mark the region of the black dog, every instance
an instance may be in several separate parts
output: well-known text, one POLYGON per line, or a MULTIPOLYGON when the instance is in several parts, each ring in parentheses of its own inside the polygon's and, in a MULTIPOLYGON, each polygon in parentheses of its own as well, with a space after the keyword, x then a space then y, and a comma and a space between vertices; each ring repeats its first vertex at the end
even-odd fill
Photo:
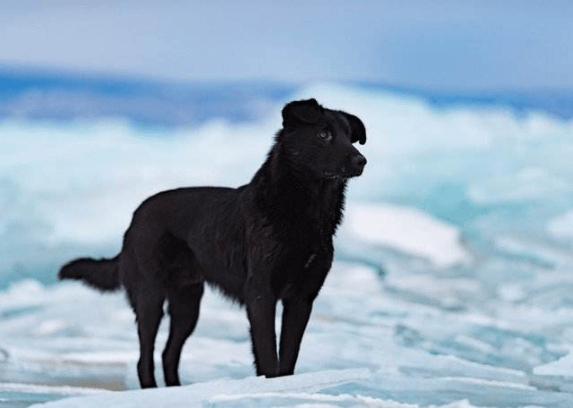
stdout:
POLYGON ((169 337, 162 358, 166 385, 179 385, 178 366, 183 344, 195 329, 205 282, 219 288, 225 295, 246 306, 257 375, 271 377, 292 374, 313 303, 331 267, 333 256, 333 236, 342 218, 346 181, 361 174, 367 161, 352 144, 357 141, 364 145, 366 138, 365 128, 360 119, 347 113, 323 108, 313 99, 288 103, 282 111, 283 125, 267 158, 250 183, 236 189, 215 187, 185 188, 162 192, 144 201, 134 214, 132 222, 125 234, 121 253, 112 259, 77 259, 62 267, 58 278, 81 280, 102 291, 110 291, 125 287, 131 305, 136 315, 140 345, 138 376, 142 387, 155 387, 153 352, 155 339, 166 299, 171 320, 169 337), (284 305, 278 356, 274 325, 276 305, 280 299, 284 305))

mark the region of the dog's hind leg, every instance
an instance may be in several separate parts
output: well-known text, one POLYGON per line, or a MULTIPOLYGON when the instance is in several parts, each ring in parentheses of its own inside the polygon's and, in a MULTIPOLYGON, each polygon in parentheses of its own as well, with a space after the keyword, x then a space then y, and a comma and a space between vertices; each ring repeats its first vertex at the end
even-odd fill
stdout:
POLYGON ((135 306, 135 310, 138 327, 138 333, 140 345, 140 358, 137 365, 139 381, 142 388, 146 388, 157 387, 154 372, 154 344, 160 322, 163 315, 163 305, 165 298, 164 294, 155 289, 143 290, 139 292, 135 306))
POLYGON ((195 328, 199 316, 200 304, 204 289, 204 285, 202 282, 168 291, 169 313, 171 319, 169 336, 162 357, 165 382, 167 386, 173 386, 180 385, 178 370, 181 352, 186 339, 191 335, 195 328))

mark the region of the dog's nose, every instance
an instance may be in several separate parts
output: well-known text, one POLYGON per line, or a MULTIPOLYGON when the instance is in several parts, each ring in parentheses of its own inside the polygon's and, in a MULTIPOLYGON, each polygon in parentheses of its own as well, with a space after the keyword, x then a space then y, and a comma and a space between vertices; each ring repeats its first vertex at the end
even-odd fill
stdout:
POLYGON ((363 167, 366 165, 367 161, 365 157, 362 155, 361 154, 354 156, 352 159, 352 163, 354 166, 362 168, 363 167))

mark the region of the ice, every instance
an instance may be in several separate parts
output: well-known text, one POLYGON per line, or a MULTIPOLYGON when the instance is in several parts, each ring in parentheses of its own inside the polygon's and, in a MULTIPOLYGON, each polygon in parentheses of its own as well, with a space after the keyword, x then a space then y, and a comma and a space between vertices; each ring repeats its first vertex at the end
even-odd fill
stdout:
POLYGON ((553 361, 547 364, 535 367, 534 373, 538 375, 559 376, 564 376, 569 377, 573 376, 573 356, 570 351, 566 355, 555 361, 553 361))
POLYGON ((100 389, 63 386, 54 386, 32 385, 23 384, 1 383, 0 386, 0 393, 5 392, 24 393, 51 394, 56 394, 73 396, 82 395, 93 395, 105 393, 106 391, 100 389))
MULTIPOLYGON (((146 406, 175 408, 182 407, 194 407, 199 406, 213 408, 231 407, 236 408, 291 406, 301 408, 363 407, 382 408, 420 408, 418 404, 405 404, 394 401, 362 396, 354 396, 346 394, 335 396, 295 392, 291 392, 288 380, 270 380, 278 385, 276 392, 270 392, 260 391, 256 389, 249 393, 249 387, 253 385, 246 381, 237 382, 241 388, 241 393, 234 394, 234 383, 215 383, 216 390, 211 389, 210 384, 205 384, 200 387, 190 386, 179 389, 175 392, 168 392, 163 390, 132 392, 119 398, 114 396, 110 398, 100 397, 68 399, 67 401, 40 405, 44 407, 100 407, 105 404, 111 404, 115 407, 126 408, 146 406), (218 393, 221 387, 228 390, 229 394, 223 395, 211 395, 218 393)), ((449 404, 437 406, 432 405, 432 408, 476 408, 466 400, 461 400, 449 404)), ((309 379, 305 376, 300 376, 304 378, 309 379)))
MULTIPOLYGON (((183 387, 157 390, 131 391, 118 394, 105 393, 89 398, 72 398, 54 403, 53 406, 58 407, 96 406, 135 407, 150 406, 159 407, 181 407, 200 406, 214 396, 222 394, 228 396, 239 395, 241 399, 268 393, 279 392, 283 394, 315 393, 323 389, 332 387, 359 379, 365 375, 367 371, 360 369, 358 370, 349 370, 327 371, 269 380, 255 377, 239 380, 215 381, 183 387)), ((45 404, 47 408, 51 404, 45 404)))
POLYGON ((349 232, 356 239, 361 239, 364 243, 389 247, 411 255, 427 259, 438 267, 446 267, 468 260, 469 255, 462 245, 460 231, 455 227, 439 221, 417 209, 401 207, 387 204, 367 204, 351 203, 345 217, 349 232))
POLYGON ((475 202, 484 203, 491 203, 524 201, 567 193, 571 189, 566 179, 550 173, 545 168, 523 168, 514 173, 509 173, 494 179, 489 183, 484 183, 470 189, 469 194, 475 202))
MULTIPOLYGON (((264 158, 280 122, 281 102, 265 109, 271 116, 234 124, 215 117, 195 127, 155 129, 137 127, 118 118, 92 122, 0 122, 0 382, 0 401, 11 408, 49 401, 49 406, 140 406, 142 400, 154 406, 295 406, 299 407, 354 406, 426 408, 521 407, 570 408, 573 404, 573 246, 572 233, 573 173, 573 122, 532 111, 517 114, 501 105, 436 107, 416 98, 362 87, 317 84, 301 89, 287 99, 315 97, 326 106, 343 109, 362 117, 368 130, 368 142, 359 148, 369 160, 362 176, 349 182, 345 218, 335 240, 336 254, 332 270, 315 304, 294 377, 269 380, 254 377, 246 312, 209 289, 205 295, 198 327, 183 349, 180 372, 184 387, 139 392, 136 371, 138 343, 133 314, 122 292, 104 295, 75 283, 55 283, 58 266, 76 256, 115 256, 133 210, 144 198, 160 190, 189 185, 238 185, 248 182, 264 158)), ((167 320, 160 328, 155 356, 158 382, 162 384, 160 355, 167 336, 167 320)))
POLYGON ((29 385, 8 383, 0 383, 0 405, 7 407, 26 407, 32 404, 42 401, 49 401, 69 397, 83 395, 85 396, 99 394, 104 391, 91 388, 87 388, 64 386, 29 385))
MULTIPOLYGON (((182 382, 192 384, 187 391, 159 390, 156 397, 138 396, 133 393, 110 394, 91 401, 104 407, 110 397, 114 406, 137 406, 140 397, 159 406, 176 406, 181 401, 198 406, 298 406, 304 404, 328 403, 333 406, 402 406, 425 407, 428 401, 440 407, 471 395, 470 406, 520 406, 509 404, 519 394, 520 400, 530 403, 542 398, 564 407, 573 402, 570 398, 560 405, 529 383, 533 381, 526 368, 560 357, 558 352, 546 357, 542 339, 520 332, 521 322, 513 323, 516 328, 493 329, 500 324, 511 326, 511 318, 501 317, 497 323, 486 313, 466 312, 446 312, 421 304, 413 308, 411 301, 384 289, 385 285, 370 268, 338 261, 318 300, 301 351, 298 375, 269 389, 266 379, 253 378, 246 320, 243 310, 231 306, 215 292, 207 292, 198 328, 184 350, 182 361, 182 382), (210 384, 222 378, 237 388, 210 384), (490 400, 494 394, 497 405, 474 402, 490 400), (339 385, 342 378, 347 385, 339 385)), ((100 386, 114 389, 137 388, 135 365, 137 358, 137 342, 132 315, 122 295, 102 295, 74 283, 45 287, 33 282, 24 281, 14 285, 0 298, 1 314, 13 314, 0 325, 4 348, 8 357, 3 364, 6 372, 38 370, 58 384, 65 384, 72 377, 81 379, 84 386, 98 378, 100 386), (59 325, 59 331, 37 330, 43 321, 66 321, 68 326, 59 325), (25 306, 29 306, 33 297, 42 308, 16 313, 25 306), (78 314, 75 310, 89 311, 90 319, 78 314), (125 385, 110 384, 115 379, 125 385)), ((559 317, 545 323, 543 317, 530 314, 522 317, 523 321, 537 322, 539 332, 565 319, 559 317)), ((52 406, 89 406, 90 400, 65 399, 52 406)), ((166 338, 166 328, 164 324, 160 331, 156 361, 160 367, 160 349, 166 338)), ((561 382, 549 380, 548 384, 538 380, 541 385, 554 387, 561 382)))
POLYGON ((551 219, 547 227, 548 232, 557 238, 567 239, 571 240, 573 237, 573 211, 569 211, 553 219, 551 219))

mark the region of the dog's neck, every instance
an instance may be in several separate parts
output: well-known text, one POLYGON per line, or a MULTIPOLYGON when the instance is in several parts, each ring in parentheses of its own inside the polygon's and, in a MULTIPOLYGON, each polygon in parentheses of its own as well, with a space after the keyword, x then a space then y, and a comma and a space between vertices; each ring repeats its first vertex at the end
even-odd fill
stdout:
MULTIPOLYGON (((280 157, 281 152, 274 148, 269 154, 266 161, 255 175, 253 181, 257 186, 257 194, 256 201, 260 211, 271 212, 278 216, 286 222, 308 222, 315 226, 320 233, 332 236, 335 232, 342 219, 342 213, 345 197, 346 179, 334 179, 318 178, 305 173, 296 168, 290 161, 280 157)), ((270 219, 277 219, 275 216, 270 219)))

